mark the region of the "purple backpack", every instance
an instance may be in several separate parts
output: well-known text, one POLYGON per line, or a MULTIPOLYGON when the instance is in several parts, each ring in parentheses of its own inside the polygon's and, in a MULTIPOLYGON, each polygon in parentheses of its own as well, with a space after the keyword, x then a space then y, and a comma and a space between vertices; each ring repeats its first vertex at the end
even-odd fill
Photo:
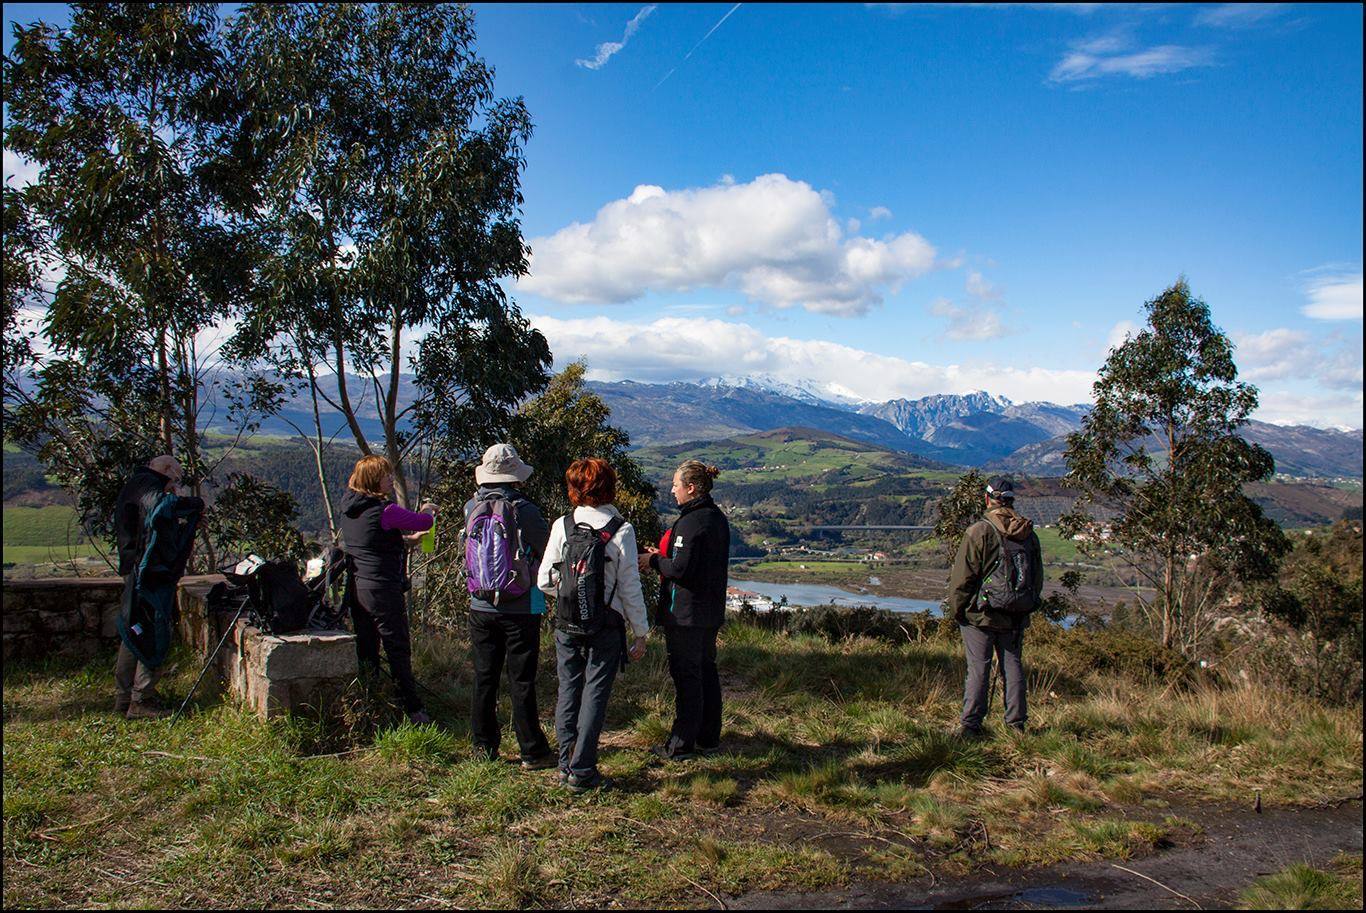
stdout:
POLYGON ((526 594, 531 587, 530 568, 522 543, 516 517, 516 506, 504 497, 476 500, 468 518, 465 531, 466 547, 465 554, 468 592, 474 597, 497 606, 502 598, 513 599, 526 594))

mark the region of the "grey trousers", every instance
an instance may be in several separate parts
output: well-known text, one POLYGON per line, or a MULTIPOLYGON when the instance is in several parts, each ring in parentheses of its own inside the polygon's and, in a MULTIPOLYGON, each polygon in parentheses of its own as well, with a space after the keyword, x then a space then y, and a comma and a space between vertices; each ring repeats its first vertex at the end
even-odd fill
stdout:
POLYGON ((970 625, 960 625, 967 664, 962 725, 966 729, 980 729, 990 707, 990 679, 993 654, 997 657, 1003 684, 1006 723, 1023 725, 1027 720, 1026 685, 1021 659, 1023 630, 1005 631, 994 631, 970 625))
POLYGON ((146 697, 152 697, 162 672, 160 668, 150 669, 138 661, 136 657, 122 641, 119 647, 114 673, 116 685, 116 693, 119 698, 128 697, 134 702, 140 702, 146 697))
POLYGON ((558 630, 554 632, 559 676, 559 691, 555 717, 560 769, 583 781, 594 781, 598 776, 598 740, 605 721, 606 711, 614 680, 621 666, 622 654, 622 633, 618 628, 609 627, 592 637, 577 637, 558 630))

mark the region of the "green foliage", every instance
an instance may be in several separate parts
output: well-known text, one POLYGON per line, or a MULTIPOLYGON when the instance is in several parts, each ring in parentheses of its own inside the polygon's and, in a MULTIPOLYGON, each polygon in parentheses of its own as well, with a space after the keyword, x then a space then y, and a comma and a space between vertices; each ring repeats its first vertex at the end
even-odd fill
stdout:
POLYGON ((1256 594, 1264 614, 1272 621, 1271 630, 1261 637, 1255 657, 1290 687, 1305 690, 1322 700, 1349 704, 1362 696, 1363 594, 1361 523, 1344 520, 1328 528, 1292 534, 1293 550, 1283 563, 1278 580, 1256 594))
POLYGON ((1102 528, 1110 527, 1109 545, 1118 549, 1156 592, 1154 610, 1161 622, 1163 645, 1193 652, 1208 633, 1211 611, 1232 589, 1271 577, 1288 545, 1279 529, 1242 490, 1244 484, 1270 478, 1275 466, 1270 454, 1236 434, 1258 404, 1257 388, 1237 381, 1232 342, 1212 323, 1209 309, 1181 280, 1145 305, 1149 326, 1111 352, 1094 387, 1096 405, 1068 441, 1068 480, 1080 493, 1074 512, 1062 521, 1063 534, 1087 533, 1089 542, 1100 542, 1102 528), (1119 514, 1108 522, 1095 516, 1098 506, 1119 514))
POLYGON ((985 507, 986 478, 975 468, 961 476, 950 493, 939 501, 937 519, 934 530, 934 535, 942 545, 945 557, 951 562, 957 553, 966 529, 982 517, 985 507))
POLYGON ((208 535, 221 562, 239 558, 254 553, 271 560, 301 559, 305 553, 304 542, 297 528, 297 507, 294 497, 253 475, 233 473, 227 477, 227 482, 217 493, 212 510, 206 513, 204 520, 208 535))

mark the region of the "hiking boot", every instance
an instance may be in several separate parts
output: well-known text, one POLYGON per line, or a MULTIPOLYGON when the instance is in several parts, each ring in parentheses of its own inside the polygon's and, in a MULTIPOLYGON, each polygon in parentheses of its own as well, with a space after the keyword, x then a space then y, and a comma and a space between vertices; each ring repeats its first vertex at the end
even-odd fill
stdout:
POLYGON ((962 726, 957 733, 958 738, 965 741, 979 741, 986 738, 986 733, 980 728, 974 727, 962 726))
POLYGON ((570 775, 568 770, 561 768, 558 772, 558 780, 561 785, 567 785, 570 775))
POLYGON ((414 725, 427 725, 433 722, 432 717, 424 710, 417 710, 408 714, 409 722, 414 725))
POLYGON ((120 715, 126 715, 131 703, 131 696, 126 694, 116 695, 113 706, 113 712, 120 715))
POLYGON ((172 712, 169 708, 165 706, 157 696, 151 696, 135 701, 131 701, 126 712, 126 718, 131 720, 138 719, 158 719, 170 716, 172 712))
POLYGON ((598 774, 591 778, 579 778, 571 773, 566 776, 565 783, 566 787, 572 792, 580 794, 596 790, 603 790, 611 788, 612 783, 610 779, 598 774))
POLYGON ((662 744, 650 747, 650 753, 659 758, 666 761, 680 761, 691 760, 695 755, 694 751, 677 749, 671 750, 667 744, 662 744))
POLYGON ((722 749, 720 744, 709 746, 699 745, 698 744, 695 749, 696 753, 703 756, 712 756, 720 753, 722 749))
POLYGON ((1027 730, 1024 722, 1007 723, 1007 727, 1014 733, 1021 735, 1025 734, 1027 730))
POLYGON ((520 763, 521 768, 525 770, 540 770, 549 769, 558 765, 558 755, 547 751, 545 754, 531 758, 523 758, 520 763))
POLYGON ((498 749, 489 747, 476 745, 474 748, 474 752, 476 759, 481 761, 496 762, 500 761, 501 759, 498 749))

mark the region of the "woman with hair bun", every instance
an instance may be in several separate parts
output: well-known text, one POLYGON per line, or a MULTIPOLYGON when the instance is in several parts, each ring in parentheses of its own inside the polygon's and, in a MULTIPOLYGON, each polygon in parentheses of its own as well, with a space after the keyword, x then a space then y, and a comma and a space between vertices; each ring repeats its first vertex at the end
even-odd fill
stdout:
POLYGON ((660 548, 649 548, 638 558, 642 569, 654 569, 662 578, 656 622, 665 632, 670 673, 675 685, 675 720, 668 740, 650 751, 665 760, 684 760, 699 752, 715 752, 720 743, 722 699, 716 659, 717 634, 724 620, 730 545, 729 521, 712 498, 711 491, 719 469, 691 459, 676 469, 671 490, 681 514, 661 542, 660 548))

